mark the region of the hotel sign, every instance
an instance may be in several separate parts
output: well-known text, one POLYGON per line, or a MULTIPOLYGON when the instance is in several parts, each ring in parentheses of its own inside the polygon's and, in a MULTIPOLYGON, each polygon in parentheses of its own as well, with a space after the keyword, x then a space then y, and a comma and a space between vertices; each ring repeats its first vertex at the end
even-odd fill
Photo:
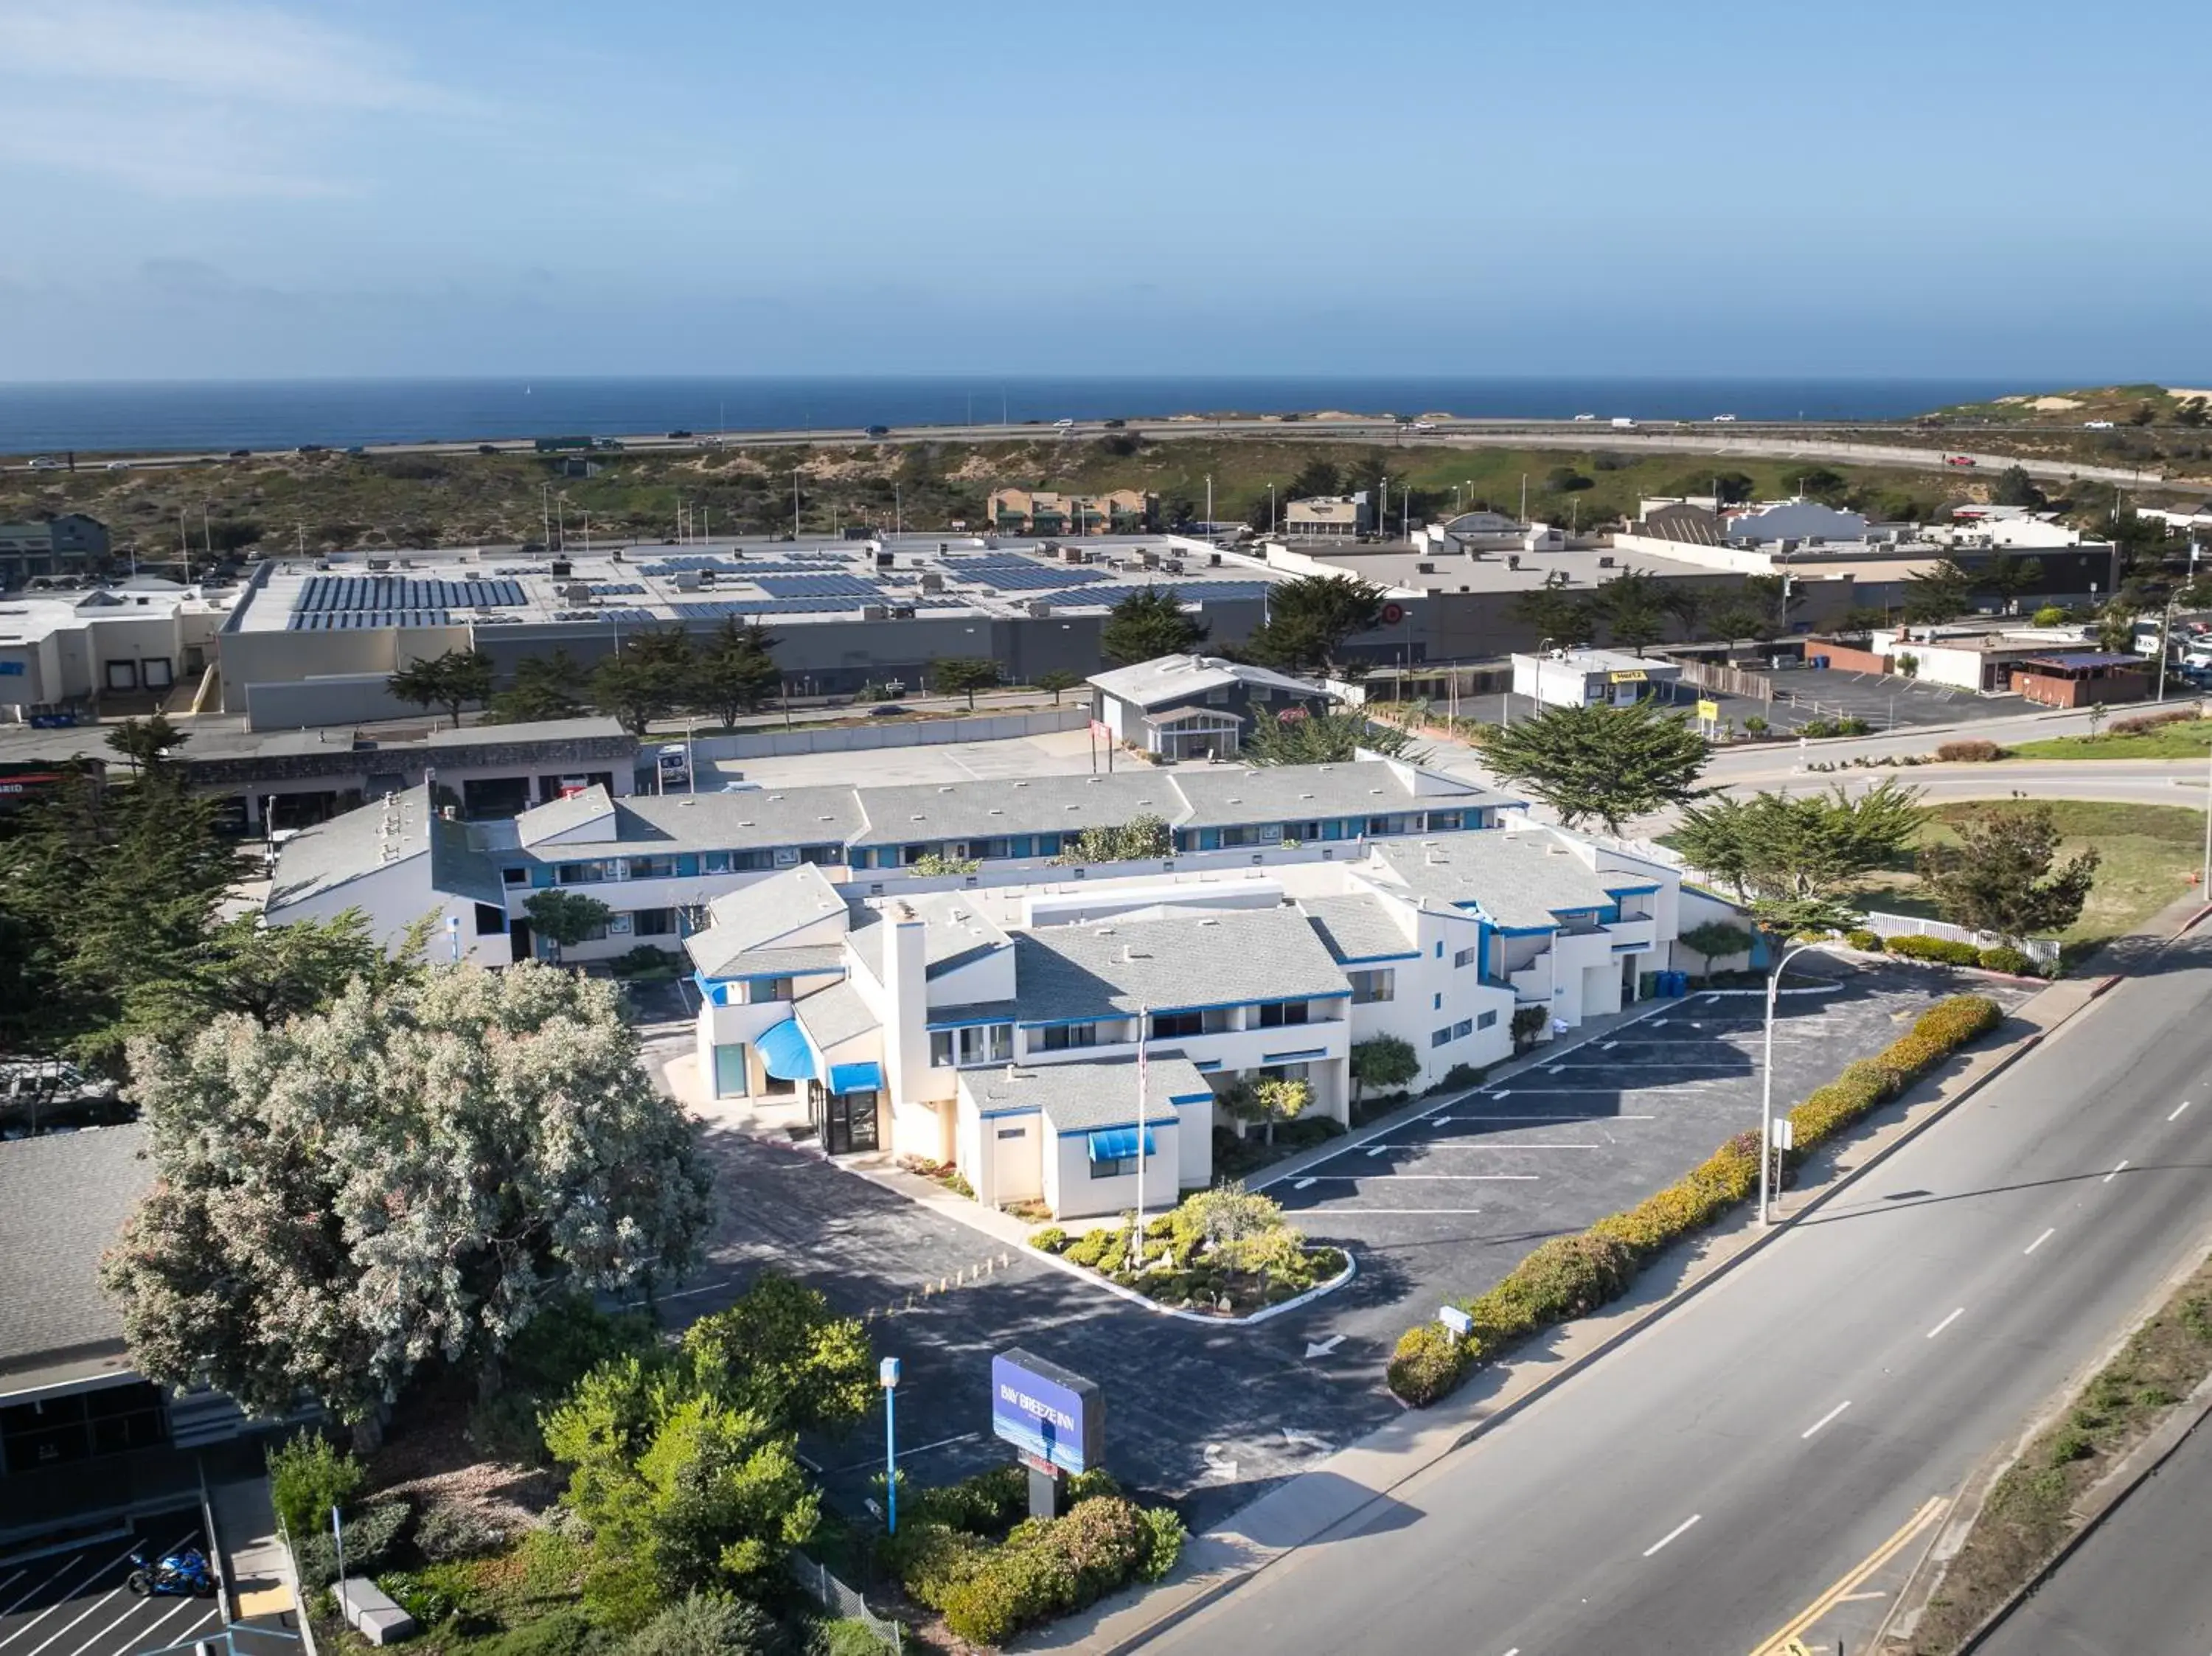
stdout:
POLYGON ((1096 1383, 1017 1349, 994 1356, 992 1362, 992 1428, 995 1435, 1013 1444, 1028 1459, 1067 1473, 1080 1473, 1103 1462, 1103 1397, 1096 1383))

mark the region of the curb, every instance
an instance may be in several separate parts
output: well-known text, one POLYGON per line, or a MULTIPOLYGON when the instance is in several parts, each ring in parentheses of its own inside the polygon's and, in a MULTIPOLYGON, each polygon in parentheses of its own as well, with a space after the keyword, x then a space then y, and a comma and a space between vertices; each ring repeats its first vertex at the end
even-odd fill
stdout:
POLYGON ((2120 978, 2115 975, 2051 1025, 2021 1037, 1992 1065, 1857 1166, 1832 1176, 1814 1196, 1762 1232, 1754 1228, 1734 1252, 1654 1303, 1590 1349, 1570 1358, 1456 1434, 1437 1453, 1370 1492, 1369 1498, 1304 1538, 1225 1573, 1143 1625, 1104 1642, 1072 1645, 1090 1656, 1126 1656, 1163 1632, 1199 1613, 1285 1557, 1322 1541, 1409 1482, 1516 1416, 1762 1253, 1803 1217, 1872 1171, 2064 1027, 2120 978))
POLYGON ((1357 1260, 1350 1247, 1328 1243, 1346 1255, 1346 1268, 1332 1278, 1288 1300, 1242 1316, 1209 1314, 1165 1306, 1079 1265, 1024 1245, 1028 1255, 1154 1313, 1206 1326, 1235 1328, 1256 1325, 1310 1303, 1352 1282, 1358 1273, 1357 1260))

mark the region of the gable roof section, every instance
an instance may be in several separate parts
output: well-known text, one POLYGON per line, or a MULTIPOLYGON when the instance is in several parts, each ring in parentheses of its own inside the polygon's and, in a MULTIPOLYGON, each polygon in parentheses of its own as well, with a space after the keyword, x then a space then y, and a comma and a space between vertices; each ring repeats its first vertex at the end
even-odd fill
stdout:
POLYGON ((1145 708, 1164 705, 1196 694, 1242 682, 1250 686, 1283 690, 1298 696, 1322 699, 1328 694, 1321 685, 1261 668, 1198 654, 1173 654, 1092 675, 1087 682, 1121 701, 1145 708))
POLYGON ((390 811, 381 799, 300 831, 282 845, 265 907, 274 911, 315 898, 384 868, 424 855, 431 847, 428 824, 432 817, 427 784, 393 796, 390 811), (389 822, 396 831, 386 833, 389 822))
MULTIPOLYGON (((1133 1059, 1046 1065, 1025 1068, 969 1071, 963 1080, 981 1113, 986 1116, 1041 1113, 1059 1134, 1082 1132, 1136 1124, 1139 1114, 1135 1064, 1133 1059)), ((1185 1057, 1170 1055, 1147 1058, 1143 1113, 1147 1126, 1166 1127, 1176 1124, 1177 1103, 1209 1101, 1213 1095, 1205 1077, 1185 1057)))
POLYGON ((1399 925, 1393 912, 1401 906, 1380 894, 1363 894, 1306 898, 1300 904, 1312 929, 1339 964, 1348 965, 1417 956, 1419 943, 1399 925))
POLYGON ((684 939, 684 949, 695 964, 709 977, 723 976, 742 956, 762 950, 785 951, 793 935, 828 920, 842 931, 849 929, 849 911, 842 895, 817 867, 804 864, 717 897, 708 906, 711 925, 684 939))
POLYGON ((1155 1010, 1346 995, 1350 985, 1304 915, 1289 907, 1089 925, 1068 925, 1015 934, 1017 997, 1020 1021, 1025 1024, 1133 1016, 1141 1009, 1155 1010))
POLYGON ((514 820, 520 844, 532 848, 548 842, 573 843, 604 842, 615 839, 615 804, 605 787, 596 784, 578 793, 535 806, 520 814, 514 820))
POLYGON ((1614 901, 1602 878, 1561 840, 1543 828, 1518 832, 1498 830, 1459 834, 1436 840, 1382 843, 1373 846, 1374 869, 1414 895, 1455 907, 1475 909, 1499 927, 1522 931, 1554 928, 1559 913, 1607 907, 1614 901))
POLYGON ((154 1184, 154 1169, 138 1156, 145 1143, 144 1126, 136 1123, 0 1143, 0 1393, 103 1373, 128 1374, 121 1319, 97 1287, 97 1265, 142 1194, 154 1184))
POLYGON ((867 844, 893 844, 1053 833, 1073 833, 1093 827, 1117 827, 1140 815, 1156 815, 1174 824, 1184 806, 1170 778, 1156 772, 1140 771, 1113 775, 1055 774, 1016 779, 863 788, 856 792, 867 822, 857 842, 867 844))

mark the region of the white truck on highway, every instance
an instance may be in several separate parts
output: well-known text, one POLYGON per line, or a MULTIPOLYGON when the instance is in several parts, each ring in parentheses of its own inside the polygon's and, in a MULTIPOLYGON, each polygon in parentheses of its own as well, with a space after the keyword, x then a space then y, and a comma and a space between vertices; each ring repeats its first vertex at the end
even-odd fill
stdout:
POLYGON ((1625 430, 1634 429, 1637 422, 1633 418, 1616 416, 1611 419, 1610 424, 1613 428, 1625 430))

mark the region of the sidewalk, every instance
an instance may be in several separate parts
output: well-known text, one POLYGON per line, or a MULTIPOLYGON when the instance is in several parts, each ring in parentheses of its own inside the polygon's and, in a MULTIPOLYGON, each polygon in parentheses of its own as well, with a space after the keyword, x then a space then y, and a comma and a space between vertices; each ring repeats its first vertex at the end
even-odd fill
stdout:
POLYGON ((222 1580, 228 1597, 227 1621, 283 1616, 295 1610, 297 1602, 289 1555, 279 1537, 266 1476, 234 1477, 210 1486, 209 1498, 222 1580))
MULTIPOLYGON (((1436 1407, 1407 1413, 1188 1542, 1176 1571, 1160 1586, 1108 1600, 1018 1643, 1021 1649, 1080 1652, 1085 1656, 1117 1656, 1191 1615, 1294 1550, 1321 1541, 1418 1475, 1558 1386, 1786 1233, 1789 1223, 1818 1208, 2051 1035, 2119 980, 2106 978, 2054 983, 2026 1003, 2007 1022, 2014 1039, 1953 1062, 1869 1119, 1871 1124, 1810 1159, 1776 1207, 1776 1224, 1762 1231, 1748 1205, 1729 1222, 1652 1262, 1628 1295, 1596 1314, 1545 1331, 1502 1362, 1480 1368, 1460 1391, 1436 1407)), ((2178 903, 2137 933, 2146 946, 2175 937, 2193 909, 2178 903)), ((1628 1022, 1664 1002, 1647 1004, 1614 1022, 1628 1022)))

